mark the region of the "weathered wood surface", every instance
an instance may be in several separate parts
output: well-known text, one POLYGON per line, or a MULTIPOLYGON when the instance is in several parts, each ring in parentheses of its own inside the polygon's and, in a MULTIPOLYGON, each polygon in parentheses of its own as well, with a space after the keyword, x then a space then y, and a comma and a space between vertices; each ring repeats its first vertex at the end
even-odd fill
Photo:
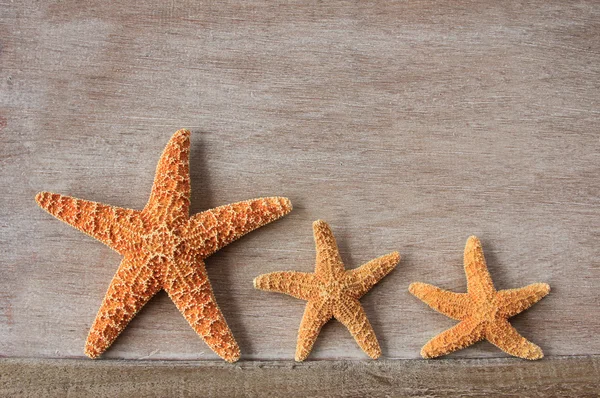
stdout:
POLYGON ((558 357, 538 362, 533 362, 514 359, 466 359, 422 361, 407 360, 385 361, 316 361, 299 364, 279 361, 273 362, 263 361, 241 362, 234 365, 211 361, 191 362, 137 361, 33 360, 22 359, 0 361, 0 396, 45 397, 83 396, 112 397, 117 393, 120 397, 247 397, 270 396, 295 397, 379 397, 402 396, 429 397, 485 396, 500 397, 597 397, 600 390, 600 357, 558 357))
MULTIPOLYGON (((424 281, 461 292, 467 287, 461 265, 463 245, 470 233, 481 237, 497 288, 512 288, 535 282, 549 282, 553 293, 512 322, 523 335, 542 346, 547 356, 600 354, 600 117, 600 3, 596 1, 468 2, 295 2, 170 2, 142 0, 128 5, 106 2, 4 2, 0 10, 0 357, 82 358, 85 337, 120 258, 105 246, 52 218, 36 207, 33 196, 42 189, 127 207, 142 208, 148 196, 158 156, 171 134, 180 127, 192 128, 192 211, 264 195, 288 195, 296 207, 289 216, 238 241, 208 260, 207 265, 218 301, 241 347, 243 359, 288 360, 293 357, 296 335, 304 304, 300 300, 253 290, 252 279, 260 273, 289 269, 311 271, 314 257, 310 222, 321 217, 332 225, 348 268, 397 249, 404 256, 398 268, 362 300, 388 359, 417 359, 420 347, 432 336, 455 323, 408 295, 409 282, 424 281)), ((113 359, 215 359, 163 293, 148 304, 105 356, 113 359)), ((323 331, 310 359, 366 359, 345 328, 332 321, 323 331)), ((448 358, 488 358, 505 356, 489 343, 480 343, 448 358)), ((519 367, 552 366, 509 362, 519 367)))

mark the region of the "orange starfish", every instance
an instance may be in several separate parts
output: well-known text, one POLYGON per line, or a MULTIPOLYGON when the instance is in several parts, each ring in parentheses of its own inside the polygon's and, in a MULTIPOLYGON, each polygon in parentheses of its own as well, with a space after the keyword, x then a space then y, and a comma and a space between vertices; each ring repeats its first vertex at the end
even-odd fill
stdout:
POLYGON ((218 250, 247 233, 287 214, 293 207, 288 199, 279 197, 261 198, 218 207, 189 217, 190 193, 189 160, 190 131, 180 129, 172 136, 159 161, 149 201, 142 211, 121 208, 46 192, 39 193, 36 197, 37 203, 52 215, 100 241, 119 253, 124 257, 111 283, 88 336, 84 353, 91 358, 97 358, 109 347, 137 313, 155 294, 164 289, 191 326, 213 351, 227 361, 234 362, 240 358, 239 348, 216 302, 205 268, 204 259, 218 250))
POLYGON ((432 358, 444 355, 464 348, 484 339, 486 339, 508 354, 530 360, 541 359, 543 355, 542 349, 521 336, 508 322, 509 318, 526 310, 549 293, 550 285, 543 283, 535 283, 521 288, 497 291, 494 286, 486 264, 481 243, 475 236, 471 236, 467 241, 464 253, 464 266, 467 279, 467 293, 456 293, 444 290, 434 286, 418 282, 410 285, 409 291, 436 311, 461 322, 433 338, 422 348, 421 355, 425 358, 432 358))
POLYGON ((323 325, 334 317, 345 325, 365 353, 376 360, 382 353, 373 329, 359 300, 365 294, 394 268, 400 260, 400 255, 396 252, 375 259, 355 269, 346 271, 341 259, 334 235, 326 222, 318 220, 313 223, 314 238, 316 245, 316 262, 315 273, 307 273, 291 271, 285 272, 275 272, 258 276, 254 281, 255 288, 267 291, 275 291, 308 301, 300 326, 295 357, 295 361, 303 361, 309 355, 323 325))

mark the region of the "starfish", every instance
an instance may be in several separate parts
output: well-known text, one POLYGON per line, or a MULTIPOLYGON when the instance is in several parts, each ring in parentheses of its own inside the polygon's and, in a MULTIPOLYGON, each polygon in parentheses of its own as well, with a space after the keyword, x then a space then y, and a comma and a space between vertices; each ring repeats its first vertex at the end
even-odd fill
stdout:
POLYGON ((543 283, 536 283, 520 288, 497 291, 494 287, 490 274, 487 268, 481 244, 477 237, 471 236, 467 241, 464 253, 464 265, 467 281, 467 293, 454 293, 431 285, 418 282, 410 285, 408 290, 436 311, 461 322, 431 339, 421 350, 422 358, 435 358, 464 348, 485 339, 510 355, 531 360, 540 359, 544 356, 541 348, 526 339, 508 322, 509 318, 524 311, 540 300, 550 292, 550 285, 543 283))
POLYGON ((316 247, 316 265, 314 274, 292 271, 263 274, 254 279, 254 287, 261 290, 279 292, 308 301, 299 329, 295 360, 300 362, 308 357, 323 325, 333 317, 343 323, 353 336, 358 344, 371 358, 376 359, 381 355, 381 350, 373 329, 359 300, 365 294, 394 268, 400 260, 400 255, 396 252, 377 258, 355 269, 346 270, 339 253, 335 238, 328 224, 320 219, 313 223, 314 236, 316 247))
POLYGON ((117 207, 42 191, 36 197, 37 203, 50 214, 107 245, 124 257, 112 280, 86 341, 85 354, 91 358, 96 358, 108 348, 142 307, 163 288, 191 326, 213 351, 228 362, 235 362, 240 356, 239 348, 216 302, 205 267, 204 261, 208 256, 247 233, 281 217, 291 211, 292 207, 288 199, 280 197, 260 198, 222 206, 189 216, 190 196, 189 156, 190 134, 189 130, 179 130, 172 136, 159 161, 149 201, 141 211, 117 207))

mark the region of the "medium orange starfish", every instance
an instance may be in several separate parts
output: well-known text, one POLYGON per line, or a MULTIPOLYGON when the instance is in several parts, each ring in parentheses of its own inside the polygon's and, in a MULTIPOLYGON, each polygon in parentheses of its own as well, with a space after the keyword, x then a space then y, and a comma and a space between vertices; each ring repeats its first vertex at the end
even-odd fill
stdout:
POLYGON ((400 260, 400 255, 396 252, 375 259, 355 269, 346 271, 341 259, 334 235, 326 222, 318 220, 313 223, 314 236, 316 247, 316 262, 315 273, 307 273, 291 271, 283 272, 275 272, 258 276, 254 281, 255 288, 267 291, 275 291, 308 301, 299 330, 295 359, 302 362, 309 355, 323 325, 334 317, 345 325, 365 353, 376 360, 382 353, 373 329, 359 300, 365 294, 394 268, 400 260))
POLYGON ((191 326, 213 351, 227 361, 234 362, 240 358, 239 348, 216 302, 205 268, 204 259, 218 250, 247 233, 281 217, 292 210, 289 199, 279 197, 261 198, 218 207, 189 217, 190 193, 189 160, 190 131, 180 129, 172 136, 159 161, 149 201, 142 211, 121 208, 43 191, 36 196, 37 203, 52 215, 104 243, 124 257, 111 283, 88 336, 84 353, 92 358, 98 357, 109 347, 137 313, 155 294, 164 289, 191 326))
POLYGON ((543 355, 542 349, 521 336, 508 322, 509 318, 526 310, 549 293, 550 285, 543 283, 535 283, 521 288, 497 291, 494 286, 486 264, 481 243, 475 236, 471 236, 467 241, 464 253, 464 266, 467 279, 467 293, 456 293, 444 290, 434 286, 418 282, 409 285, 409 291, 436 311, 461 322, 430 340, 421 350, 421 355, 425 358, 432 358, 444 355, 464 348, 484 339, 486 339, 508 354, 530 360, 541 359, 543 355))

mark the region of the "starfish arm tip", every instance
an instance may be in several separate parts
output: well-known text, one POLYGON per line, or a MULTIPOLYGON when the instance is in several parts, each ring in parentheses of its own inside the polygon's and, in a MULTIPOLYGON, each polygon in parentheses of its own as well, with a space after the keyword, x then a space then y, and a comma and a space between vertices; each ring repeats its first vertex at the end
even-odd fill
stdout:
POLYGON ((438 357, 446 355, 453 351, 447 352, 443 351, 438 348, 435 347, 435 343, 433 345, 431 339, 427 344, 423 346, 420 352, 421 357, 424 359, 431 359, 438 358, 438 357))
POLYGON ((284 212, 285 210, 285 215, 293 210, 293 206, 291 201, 289 198, 285 197, 280 197, 281 202, 284 212))
POLYGON ((478 237, 474 235, 472 235, 468 237, 467 242, 472 244, 476 244, 481 242, 480 241, 478 237))
POLYGON ((254 288, 259 290, 268 291, 269 283, 269 279, 268 274, 263 274, 258 276, 253 279, 253 284, 254 288))
POLYGON ((549 284, 545 283, 540 283, 540 286, 541 290, 544 295, 544 296, 550 293, 551 292, 551 288, 549 284))
POLYGON ((37 205, 41 205, 41 203, 44 197, 46 196, 47 192, 43 191, 38 193, 37 193, 35 197, 35 201, 39 204, 37 205))
POLYGON ((498 292, 500 307, 500 312, 505 318, 509 318, 518 314, 526 310, 546 296, 550 293, 551 289, 549 285, 545 283, 535 283, 521 288, 502 290, 498 292))
POLYGON ((238 361, 239 360, 241 355, 240 356, 239 350, 238 352, 228 355, 224 356, 223 358, 226 362, 230 363, 234 363, 238 361))
POLYGON ((327 227, 328 225, 324 220, 320 219, 319 219, 313 222, 313 228, 316 229, 322 227, 327 227))
POLYGON ((189 141, 191 134, 190 130, 184 128, 178 130, 171 136, 170 141, 171 142, 184 142, 189 141))
POLYGON ((260 283, 259 278, 262 276, 258 276, 253 279, 253 287, 256 289, 260 289, 259 284, 260 283))
POLYGON ((529 360, 535 360, 543 358, 543 352, 541 348, 521 335, 507 320, 490 323, 485 333, 485 339, 496 346, 509 355, 529 360))
POLYGON ((182 128, 182 129, 177 130, 174 135, 187 136, 185 135, 189 136, 191 133, 189 129, 182 128))
POLYGON ((293 297, 305 300, 309 300, 315 289, 313 285, 315 281, 313 274, 304 273, 293 271, 279 271, 260 275, 256 277, 253 281, 254 288, 262 291, 282 293, 293 297))
POLYGON ((85 350, 84 348, 84 353, 88 358, 93 359, 97 359, 101 354, 97 348, 89 345, 86 345, 85 350))
POLYGON ((53 193, 51 192, 46 191, 42 191, 38 193, 37 193, 35 197, 35 198, 36 203, 43 209, 47 211, 50 204, 52 197, 53 193))
POLYGON ((376 360, 380 358, 382 354, 381 350, 380 349, 372 353, 366 353, 374 360, 376 360))
POLYGON ((421 349, 420 354, 423 359, 431 359, 437 357, 437 355, 435 355, 430 351, 428 346, 425 346, 421 349))
POLYGON ((414 282, 410 284, 408 288, 409 292, 416 297, 419 297, 419 291, 420 291, 422 287, 426 286, 427 285, 421 282, 414 282))
POLYGON ((295 354, 294 358, 295 362, 302 362, 306 360, 310 353, 310 350, 306 350, 298 347, 295 353, 295 354))
POLYGON ((543 358, 544 356, 543 352, 538 346, 538 350, 536 350, 527 357, 526 358, 526 359, 531 360, 538 360, 543 358))
POLYGON ((480 252, 484 249, 482 249, 482 245, 480 239, 474 235, 471 235, 467 240, 465 247, 464 254, 465 252, 465 257, 468 253, 475 252, 480 252))
POLYGON ((551 288, 549 284, 545 283, 537 283, 530 285, 528 287, 522 288, 525 289, 530 288, 530 289, 535 295, 537 299, 534 301, 536 302, 541 299, 547 295, 551 292, 551 288))
POLYGON ((513 353, 508 353, 511 355, 515 356, 532 361, 541 359, 545 356, 541 348, 535 344, 531 343, 530 342, 531 347, 530 349, 523 353, 519 354, 513 353))
POLYGON ((411 294, 415 294, 413 293, 415 289, 419 283, 420 282, 414 282, 409 285, 408 289, 411 294))
POLYGON ((397 266, 401 259, 401 256, 399 252, 395 251, 389 254, 393 263, 393 268, 395 268, 397 266))

